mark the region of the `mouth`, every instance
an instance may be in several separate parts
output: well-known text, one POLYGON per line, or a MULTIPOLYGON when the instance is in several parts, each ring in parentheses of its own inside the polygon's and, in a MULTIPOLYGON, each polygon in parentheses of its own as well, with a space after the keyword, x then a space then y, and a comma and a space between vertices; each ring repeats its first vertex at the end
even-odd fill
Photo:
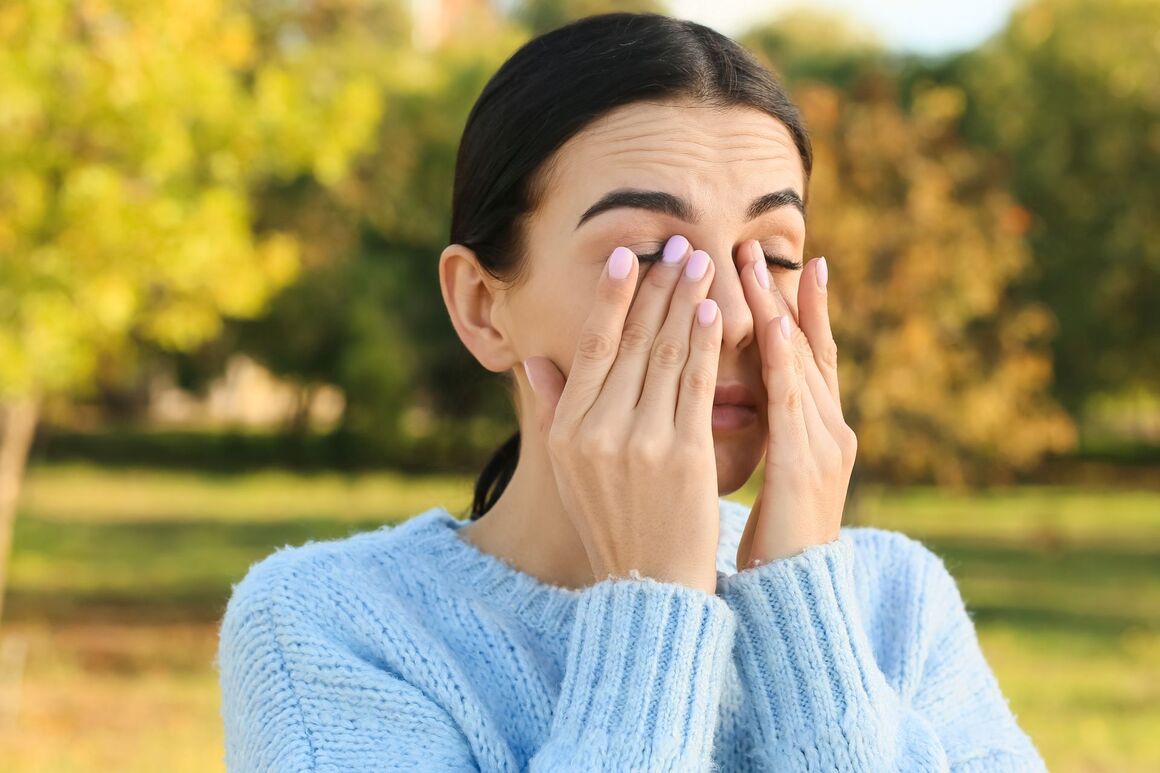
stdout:
POLYGON ((715 391, 713 407, 731 406, 756 410, 756 403, 752 391, 742 383, 734 382, 732 383, 718 385, 715 391))
POLYGON ((743 429, 757 420, 756 404, 751 390, 739 383, 722 384, 716 388, 712 410, 712 429, 716 431, 726 431, 743 429))

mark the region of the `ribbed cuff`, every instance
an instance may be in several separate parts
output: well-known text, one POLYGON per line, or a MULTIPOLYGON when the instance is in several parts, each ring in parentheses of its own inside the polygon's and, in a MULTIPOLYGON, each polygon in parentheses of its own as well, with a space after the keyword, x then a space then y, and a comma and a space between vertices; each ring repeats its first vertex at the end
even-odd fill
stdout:
POLYGON ((789 751, 801 759, 826 764, 867 764, 884 758, 895 737, 899 711, 898 698, 878 666, 857 609, 853 577, 854 545, 844 536, 832 542, 809 547, 801 553, 723 577, 717 590, 737 615, 739 671, 752 696, 763 749, 789 751))
POLYGON ((629 770, 680 770, 707 769, 710 759, 724 672, 731 656, 736 625, 733 612, 721 598, 687 586, 642 579, 609 578, 590 587, 581 597, 569 642, 566 669, 552 729, 552 758, 574 769, 629 770))

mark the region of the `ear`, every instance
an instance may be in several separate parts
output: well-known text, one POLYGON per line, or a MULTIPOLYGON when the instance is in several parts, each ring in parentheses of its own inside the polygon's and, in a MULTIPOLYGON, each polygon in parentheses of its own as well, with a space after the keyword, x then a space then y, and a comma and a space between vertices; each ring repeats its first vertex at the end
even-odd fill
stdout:
POLYGON ((439 265, 439 276, 442 295, 453 326, 464 345, 479 362, 490 371, 498 373, 509 370, 520 360, 509 344, 505 331, 494 324, 497 300, 496 283, 480 266, 475 252, 462 244, 450 244, 441 253, 439 265))

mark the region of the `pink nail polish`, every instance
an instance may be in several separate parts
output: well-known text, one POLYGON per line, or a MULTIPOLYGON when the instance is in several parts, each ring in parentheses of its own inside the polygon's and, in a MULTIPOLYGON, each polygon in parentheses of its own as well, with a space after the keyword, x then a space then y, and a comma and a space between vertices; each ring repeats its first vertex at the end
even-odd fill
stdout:
POLYGON ((764 289, 768 290, 770 287, 769 275, 768 270, 761 262, 753 262, 753 271, 760 286, 764 289))
POLYGON ((705 299, 699 303, 697 310, 697 319, 699 324, 703 327, 709 327, 717 317, 717 305, 715 301, 711 299, 705 299))
POLYGON ((675 235, 669 239, 664 248, 662 259, 664 263, 670 264, 679 262, 683 257, 690 244, 686 238, 680 235, 675 235))
POLYGON ((608 270, 609 276, 615 279, 624 279, 631 271, 632 263, 634 255, 630 249, 619 245, 611 254, 608 260, 608 270))
POLYGON ((791 340, 791 331, 788 316, 783 315, 779 319, 780 327, 783 337, 787 340, 791 340))
POLYGON ((704 277, 710 261, 709 255, 705 252, 701 250, 695 250, 692 254, 685 268, 685 276, 691 280, 697 281, 704 277))
POLYGON ((819 287, 823 289, 826 287, 828 280, 828 269, 825 257, 823 256, 818 259, 816 270, 816 274, 819 287))

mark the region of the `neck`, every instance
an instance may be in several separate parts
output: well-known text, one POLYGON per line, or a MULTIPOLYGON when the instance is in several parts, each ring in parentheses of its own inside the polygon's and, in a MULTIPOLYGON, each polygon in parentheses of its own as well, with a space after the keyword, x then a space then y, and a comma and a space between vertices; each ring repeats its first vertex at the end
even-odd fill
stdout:
POLYGON ((522 426, 519 459, 512 477, 492 507, 479 519, 461 529, 460 534, 481 550, 499 557, 517 569, 545 583, 572 589, 580 589, 593 583, 594 576, 581 540, 561 502, 546 447, 534 427, 522 426))

